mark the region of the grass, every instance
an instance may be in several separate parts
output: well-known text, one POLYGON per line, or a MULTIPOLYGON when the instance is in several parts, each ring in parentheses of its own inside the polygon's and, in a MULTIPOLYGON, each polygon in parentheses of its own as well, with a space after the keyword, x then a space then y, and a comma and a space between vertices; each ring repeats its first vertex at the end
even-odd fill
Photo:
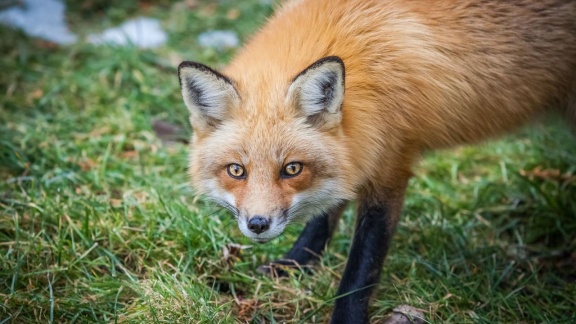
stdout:
MULTIPOLYGON (((0 187, 0 323, 61 322, 177 322, 326 322, 329 318, 335 293, 345 264, 354 222, 352 205, 345 215, 334 238, 312 276, 295 273, 284 279, 265 278, 255 268, 286 253, 302 227, 294 226, 281 238, 265 245, 254 245, 242 236, 230 215, 217 206, 206 204, 189 188, 186 177, 187 145, 161 142, 152 129, 153 120, 162 120, 180 126, 188 135, 187 113, 179 94, 175 67, 183 57, 221 67, 233 53, 200 48, 194 42, 198 33, 208 29, 234 29, 244 41, 274 9, 260 1, 200 3, 193 10, 184 9, 180 3, 131 2, 128 9, 100 6, 107 1, 93 1, 95 14, 86 18, 87 7, 72 7, 68 13, 73 28, 84 33, 111 26, 137 13, 161 19, 171 38, 165 47, 155 50, 90 46, 83 43, 67 47, 57 47, 0 26, 0 187)), ((575 322, 576 314, 576 142, 568 129, 555 119, 496 142, 427 155, 418 168, 407 195, 405 210, 370 311, 373 321, 381 321, 396 305, 408 304, 425 310, 428 322, 575 322)))

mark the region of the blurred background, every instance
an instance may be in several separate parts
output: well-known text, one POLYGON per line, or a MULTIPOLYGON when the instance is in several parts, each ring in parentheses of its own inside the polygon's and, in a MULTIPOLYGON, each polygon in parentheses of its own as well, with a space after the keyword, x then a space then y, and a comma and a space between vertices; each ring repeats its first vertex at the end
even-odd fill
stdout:
MULTIPOLYGON (((293 272, 288 279, 262 277, 255 268, 286 253, 303 226, 294 226, 281 238, 265 245, 254 245, 242 236, 231 216, 221 208, 204 202, 188 185, 186 169, 190 130, 187 111, 180 97, 176 68, 182 60, 194 60, 220 69, 278 6, 277 1, 127 0, 0 0, 0 323, 105 322, 327 322, 354 228, 353 203, 344 215, 337 232, 320 263, 313 267, 314 275, 293 272)), ((430 322, 573 322, 576 318, 576 139, 560 119, 553 117, 499 141, 428 154, 417 170, 409 190, 404 213, 371 308, 372 320, 380 323, 396 305, 407 304, 422 310, 430 322)))

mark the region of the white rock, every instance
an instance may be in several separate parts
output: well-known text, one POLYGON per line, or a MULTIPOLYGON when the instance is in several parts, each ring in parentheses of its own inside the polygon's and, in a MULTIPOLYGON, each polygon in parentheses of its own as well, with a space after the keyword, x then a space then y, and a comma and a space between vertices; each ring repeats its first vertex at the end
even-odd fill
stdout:
POLYGON ((65 6, 60 0, 23 0, 23 6, 14 6, 0 12, 0 23, 21 29, 27 34, 31 36, 41 38, 56 43, 65 45, 73 43, 77 41, 77 36, 69 30, 65 20, 65 6))
POLYGON ((127 45, 133 45, 140 48, 152 48, 160 46, 166 43, 168 37, 161 27, 159 21, 152 18, 140 17, 135 19, 129 20, 118 27, 108 29, 102 33, 89 35, 88 41, 94 44, 127 45))
POLYGON ((238 37, 236 33, 232 31, 216 30, 201 33, 198 37, 198 44, 204 47, 214 48, 220 50, 238 47, 240 42, 238 37))

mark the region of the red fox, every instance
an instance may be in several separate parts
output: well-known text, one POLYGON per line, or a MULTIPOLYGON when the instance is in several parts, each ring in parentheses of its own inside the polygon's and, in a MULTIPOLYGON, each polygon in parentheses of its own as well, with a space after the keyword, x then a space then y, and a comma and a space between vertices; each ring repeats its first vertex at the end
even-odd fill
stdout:
POLYGON ((296 0, 285 3, 221 73, 195 62, 182 62, 179 67, 180 85, 194 131, 189 169, 193 184, 201 193, 231 210, 243 234, 258 242, 266 242, 280 235, 286 226, 295 221, 308 220, 307 226, 282 263, 308 264, 321 252, 331 235, 343 205, 350 200, 358 200, 357 223, 348 261, 339 288, 332 319, 334 323, 368 323, 368 300, 379 275, 401 212, 404 194, 412 168, 423 152, 481 141, 512 131, 547 112, 557 112, 565 115, 568 122, 576 126, 576 0, 386 0, 296 0))

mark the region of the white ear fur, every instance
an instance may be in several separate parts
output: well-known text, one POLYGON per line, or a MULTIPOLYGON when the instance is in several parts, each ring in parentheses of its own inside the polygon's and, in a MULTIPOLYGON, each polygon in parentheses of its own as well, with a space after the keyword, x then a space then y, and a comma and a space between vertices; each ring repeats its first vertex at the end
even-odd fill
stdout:
POLYGON ((344 97, 345 70, 343 61, 338 57, 334 56, 330 56, 318 60, 295 77, 290 85, 287 96, 287 100, 297 104, 303 115, 307 117, 311 123, 320 126, 330 127, 335 126, 340 123, 342 115, 341 109, 344 97))
POLYGON ((183 61, 178 68, 178 72, 183 99, 190 113, 190 121, 195 131, 204 131, 215 126, 226 118, 230 106, 238 103, 239 99, 237 92, 231 81, 225 76, 206 66, 195 62, 183 61))

